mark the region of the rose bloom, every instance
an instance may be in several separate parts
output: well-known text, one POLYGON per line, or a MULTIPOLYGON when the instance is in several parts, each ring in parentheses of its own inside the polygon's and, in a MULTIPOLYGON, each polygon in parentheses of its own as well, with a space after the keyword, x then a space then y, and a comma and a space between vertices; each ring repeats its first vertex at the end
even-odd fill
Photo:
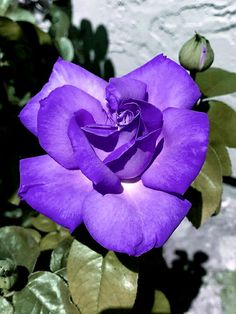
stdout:
POLYGON ((180 66, 163 55, 159 55, 139 68, 120 78, 112 78, 107 82, 75 64, 59 59, 55 64, 49 81, 36 96, 34 96, 20 113, 21 122, 38 138, 41 147, 46 151, 45 155, 21 160, 20 165, 21 183, 19 193, 21 199, 27 202, 31 207, 72 231, 83 222, 94 239, 107 249, 138 256, 153 248, 162 246, 186 215, 192 205, 182 197, 199 172, 205 160, 208 143, 209 123, 206 113, 191 111, 192 107, 200 97, 199 89, 187 72, 180 66))

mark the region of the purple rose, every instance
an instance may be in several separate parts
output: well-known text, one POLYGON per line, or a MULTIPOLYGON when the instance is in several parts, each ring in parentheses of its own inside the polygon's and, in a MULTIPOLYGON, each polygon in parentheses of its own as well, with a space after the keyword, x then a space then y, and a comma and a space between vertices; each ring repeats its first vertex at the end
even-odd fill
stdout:
POLYGON ((207 114, 190 110, 201 95, 197 85, 183 68, 163 55, 159 55, 141 67, 120 78, 113 78, 107 82, 78 66, 60 59, 55 64, 49 81, 37 95, 33 97, 20 114, 21 122, 38 137, 40 144, 47 154, 42 156, 21 160, 20 166, 21 182, 19 195, 36 210, 72 231, 83 222, 94 239, 108 249, 137 256, 153 248, 162 246, 186 215, 191 205, 183 196, 186 191, 199 172, 205 160, 208 142, 209 125, 207 114))

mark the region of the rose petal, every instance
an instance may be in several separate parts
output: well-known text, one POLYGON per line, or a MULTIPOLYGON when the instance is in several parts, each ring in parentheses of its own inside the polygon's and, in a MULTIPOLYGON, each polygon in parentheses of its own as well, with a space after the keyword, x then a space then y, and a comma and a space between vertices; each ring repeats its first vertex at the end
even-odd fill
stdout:
POLYGON ((131 183, 124 184, 124 190, 128 192, 132 201, 136 207, 137 213, 142 223, 141 228, 143 235, 143 241, 136 249, 136 255, 140 255, 154 247, 161 247, 165 243, 187 214, 191 206, 191 205, 188 201, 173 195, 161 191, 157 191, 144 187, 140 181, 136 183, 134 188, 131 183))
POLYGON ((91 113, 90 114, 87 110, 83 109, 81 109, 76 112, 74 112, 73 116, 76 115, 77 117, 77 122, 81 128, 82 127, 83 127, 89 124, 95 124, 95 121, 91 113))
MULTIPOLYGON (((91 144, 96 148, 105 152, 109 152, 113 150, 115 147, 117 143, 119 135, 119 132, 117 127, 110 126, 110 127, 103 126, 97 127, 97 125, 93 125, 95 126, 88 126, 80 128, 85 132, 85 133, 90 143, 91 144)), ((107 153, 102 156, 107 155, 107 153)))
POLYGON ((162 246, 185 216, 190 208, 190 203, 175 196, 159 191, 157 191, 144 187, 140 181, 135 183, 127 183, 123 184, 124 188, 124 193, 117 195, 108 194, 103 196, 95 191, 91 192, 85 199, 83 207, 83 220, 88 230, 94 239, 103 246, 110 250, 129 254, 130 255, 138 256, 155 247, 162 246))
POLYGON ((47 155, 42 156, 20 160, 20 168, 21 180, 19 192, 20 197, 36 210, 45 215, 64 227, 69 228, 71 232, 82 222, 82 205, 84 198, 92 189, 92 183, 78 170, 73 171, 64 169, 50 157, 47 155))
POLYGON ((135 140, 138 135, 140 124, 140 114, 137 114, 132 121, 128 124, 121 127, 119 131, 119 136, 116 147, 114 148, 116 149, 122 146, 123 145, 127 144, 134 140, 135 140))
POLYGON ((146 133, 148 133, 161 128, 163 124, 163 116, 161 111, 157 108, 151 104, 147 102, 143 101, 137 101, 137 103, 139 106, 140 110, 141 120, 144 126, 145 132, 146 133))
POLYGON ((194 104, 199 98, 201 94, 197 85, 192 79, 186 71, 186 70, 176 63, 161 54, 151 60, 139 68, 135 70, 124 76, 124 78, 131 78, 139 80, 143 82, 147 85, 148 98, 148 102, 159 108, 161 111, 168 107, 185 108, 191 108, 194 104))
MULTIPOLYGON (((161 111, 152 105, 146 102, 142 101, 136 101, 140 111, 140 115, 137 116, 136 119, 139 123, 134 130, 136 130, 136 136, 129 139, 129 141, 123 141, 122 145, 117 145, 113 152, 112 152, 104 159, 104 163, 108 165, 109 168, 119 176, 119 178, 126 180, 135 178, 141 175, 145 170, 151 161, 155 153, 156 141, 161 132, 163 122, 162 115, 161 111), (143 130, 139 127, 141 122, 141 127, 145 129, 143 130), (142 136, 137 137, 140 132, 142 136), (138 117, 141 120, 137 120, 138 117)), ((124 131, 121 130, 119 139, 121 139, 124 131)), ((130 127, 131 124, 126 126, 126 127, 130 127)), ((132 123, 135 121, 133 119, 132 123)))
POLYGON ((107 82, 98 77, 79 66, 59 58, 55 64, 51 75, 48 82, 42 89, 42 90, 31 99, 21 112, 19 117, 21 121, 33 134, 37 135, 37 119, 38 111, 40 107, 40 100, 45 98, 56 88, 65 85, 71 85, 79 88, 100 101, 101 103, 105 105, 105 89, 107 82))
POLYGON ((112 111, 117 111, 119 103, 123 100, 126 100, 132 98, 138 100, 145 100, 146 98, 147 87, 145 83, 129 78, 113 78, 109 80, 109 83, 106 88, 106 97, 109 106, 112 111))
POLYGON ((135 141, 125 144, 114 151, 103 161, 113 172, 115 172, 120 179, 126 180, 135 178, 141 175, 147 167, 151 161, 153 157, 155 151, 156 143, 158 136, 160 135, 161 129, 159 129, 139 138, 135 141))
POLYGON ((69 139, 67 133, 70 120, 74 113, 82 109, 83 109, 90 113, 98 123, 104 123, 106 120, 106 115, 101 107, 100 103, 94 98, 77 88, 69 85, 64 86, 56 89, 45 99, 41 101, 41 106, 38 115, 38 135, 40 144, 48 154, 63 166, 68 169, 78 169, 77 161, 74 158, 74 153, 69 139))
POLYGON ((130 201, 125 198, 123 194, 116 195, 112 194, 103 195, 93 190, 85 200, 83 206, 84 213, 83 216, 83 220, 89 232, 96 241, 107 249, 129 254, 130 255, 135 255, 135 248, 142 242, 143 238, 142 234, 140 231, 141 223, 135 211, 136 209, 130 201))
POLYGON ((96 125, 92 127, 87 126, 82 128, 86 135, 89 141, 93 146, 96 153, 102 161, 107 157, 109 152, 116 150, 118 148, 123 147, 124 144, 130 146, 130 142, 135 139, 137 135, 139 130, 140 117, 138 114, 129 124, 122 127, 118 131, 118 127, 110 126, 111 127, 105 126, 98 126, 96 125))
POLYGON ((71 119, 68 129, 68 133, 73 149, 76 161, 79 167, 86 177, 92 181, 95 185, 97 190, 103 194, 108 193, 121 193, 122 189, 119 178, 100 160, 94 151, 84 133, 79 126, 76 120, 76 117, 71 119))
POLYGON ((153 163, 143 175, 142 180, 145 186, 155 189, 173 193, 184 194, 192 182, 198 174, 205 160, 208 145, 209 125, 208 117, 205 113, 192 111, 184 109, 169 108, 163 112, 163 118, 164 122, 163 127, 164 147, 153 163))

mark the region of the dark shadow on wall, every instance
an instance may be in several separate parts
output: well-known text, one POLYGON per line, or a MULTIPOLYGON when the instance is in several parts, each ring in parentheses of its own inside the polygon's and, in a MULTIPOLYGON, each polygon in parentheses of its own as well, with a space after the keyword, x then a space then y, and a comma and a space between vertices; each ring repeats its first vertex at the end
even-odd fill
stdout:
POLYGON ((81 22, 79 27, 72 26, 70 29, 70 33, 69 36, 75 48, 75 53, 74 62, 80 64, 88 70, 97 75, 107 80, 110 78, 115 76, 115 72, 114 67, 111 61, 107 56, 109 44, 108 35, 107 31, 104 25, 99 25, 94 31, 90 21, 85 19, 84 18, 81 22))
POLYGON ((140 267, 137 297, 133 309, 108 309, 101 312, 101 314, 124 314, 128 313, 133 314, 151 314, 154 302, 154 296, 155 290, 159 290, 163 292, 170 303, 171 311, 172 314, 181 314, 187 311, 190 307, 192 302, 196 297, 203 282, 203 278, 206 274, 206 271, 202 265, 207 261, 208 257, 205 253, 200 251, 195 253, 192 260, 190 259, 185 251, 179 250, 176 251, 177 258, 172 263, 171 267, 168 267, 162 255, 162 249, 156 249, 140 257, 140 267))
POLYGON ((224 175, 223 180, 224 183, 233 187, 236 187, 236 178, 229 176, 225 176, 224 175))

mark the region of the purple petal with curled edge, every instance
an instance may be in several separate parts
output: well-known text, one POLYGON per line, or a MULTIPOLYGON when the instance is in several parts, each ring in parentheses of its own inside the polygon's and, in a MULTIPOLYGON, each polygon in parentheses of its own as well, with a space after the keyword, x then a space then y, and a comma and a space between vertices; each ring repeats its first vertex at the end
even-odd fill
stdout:
POLYGON ((157 129, 159 129, 162 127, 163 123, 163 116, 161 111, 157 108, 151 104, 143 101, 137 101, 138 105, 139 105, 141 118, 143 125, 144 125, 145 133, 148 133, 157 129))
POLYGON ((102 161, 108 156, 108 153, 113 151, 125 144, 129 144, 132 140, 136 138, 139 130, 139 122, 140 118, 139 113, 129 124, 122 127, 118 131, 118 127, 111 126, 107 125, 102 125, 86 126, 81 128, 85 133, 89 141, 93 146, 97 154, 102 161))
POLYGON ((146 100, 147 94, 146 95, 147 89, 147 88, 146 84, 135 79, 129 78, 110 78, 109 83, 106 88, 106 98, 108 102, 108 106, 110 107, 111 111, 116 111, 118 110, 118 106, 121 101, 133 98, 133 99, 140 100, 146 100))
POLYGON ((100 104, 97 100, 74 86, 65 85, 56 89, 45 99, 41 101, 41 106, 38 115, 38 135, 40 144, 47 153, 64 167, 68 169, 78 169, 78 164, 74 157, 74 153, 67 132, 70 120, 74 113, 82 109, 92 114, 93 119, 89 122, 93 122, 95 118, 97 123, 103 123, 106 121, 107 117, 100 104))
POLYGON ((138 133, 140 125, 140 114, 138 113, 130 123, 121 127, 119 131, 119 136, 117 144, 115 148, 116 149, 124 145, 125 144, 130 142, 135 139, 138 135, 138 133))
POLYGON ((197 85, 190 76, 185 69, 173 61, 169 59, 161 54, 157 56, 139 68, 131 72, 122 78, 131 78, 136 79, 143 82, 147 85, 148 99, 147 101, 163 111, 165 109, 169 107, 184 108, 190 109, 196 102, 200 98, 201 94, 197 85))
POLYGON ((103 194, 110 193, 122 193, 122 187, 119 178, 100 160, 94 151, 86 136, 80 127, 77 122, 78 117, 76 116, 71 119, 68 129, 68 134, 71 142, 75 157, 77 161, 79 168, 86 177, 93 182, 96 188, 99 192, 103 194))
POLYGON ((148 166, 152 160, 155 152, 156 144, 157 139, 161 132, 161 128, 157 130, 153 131, 148 134, 137 139, 136 141, 134 140, 131 142, 120 147, 109 155, 104 161, 104 162, 113 172, 117 174, 120 179, 124 180, 133 179, 141 175, 145 170, 148 166))
POLYGON ((82 205, 85 197, 92 189, 92 183, 82 174, 80 170, 67 170, 54 161, 51 157, 45 155, 42 156, 24 159, 20 161, 20 185, 19 194, 22 200, 26 201, 31 207, 64 227, 69 228, 71 232, 82 222, 82 205))
POLYGON ((95 124, 95 121, 91 113, 90 114, 87 110, 83 109, 81 109, 74 113, 75 114, 77 118, 77 122, 81 128, 82 127, 85 126, 89 124, 95 124))
POLYGON ((123 183, 124 189, 123 193, 118 195, 108 194, 104 196, 95 191, 89 193, 84 202, 83 207, 83 220, 89 232, 95 240, 107 249, 129 254, 129 255, 138 256, 146 252, 154 247, 161 247, 167 240, 186 215, 191 205, 188 201, 166 193, 150 189, 143 186, 141 181, 134 183, 123 183))
POLYGON ((47 84, 43 87, 41 91, 32 98, 23 109, 20 114, 19 117, 21 121, 33 134, 37 135, 37 119, 38 111, 40 107, 40 100, 45 98, 56 88, 65 85, 71 85, 76 87, 80 89, 97 99, 105 107, 105 90, 107 82, 91 73, 81 67, 77 65, 59 58, 55 64, 53 68, 52 73, 47 84))
POLYGON ((171 193, 184 194, 192 182, 198 174, 205 160, 208 145, 209 125, 207 114, 201 112, 191 111, 186 109, 168 108, 163 113, 163 119, 164 121, 162 134, 164 138, 164 145, 162 150, 149 168, 145 172, 142 176, 142 180, 144 185, 151 188, 171 193))
POLYGON ((92 124, 86 124, 82 129, 87 133, 93 134, 100 137, 107 137, 111 135, 118 130, 118 127, 112 125, 108 125, 92 124))
MULTIPOLYGON (((82 129, 85 133, 90 143, 91 144, 96 148, 105 152, 108 152, 112 151, 115 147, 117 143, 119 135, 118 127, 102 125, 101 126, 95 125, 88 125, 84 127, 82 127, 82 129)), ((106 153, 102 155, 105 156, 108 154, 106 153)))

